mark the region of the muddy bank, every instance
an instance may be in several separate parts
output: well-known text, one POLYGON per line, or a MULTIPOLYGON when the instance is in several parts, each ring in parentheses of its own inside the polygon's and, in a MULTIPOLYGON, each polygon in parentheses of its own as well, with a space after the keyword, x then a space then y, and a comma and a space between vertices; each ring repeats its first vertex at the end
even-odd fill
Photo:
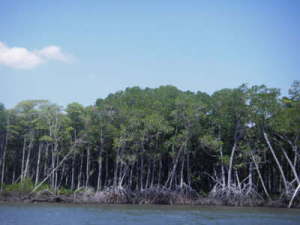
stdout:
MULTIPOLYGON (((0 202, 15 202, 38 203, 79 203, 85 204, 89 203, 108 204, 153 204, 176 205, 189 205, 212 206, 225 206, 248 207, 271 207, 282 208, 287 207, 288 201, 283 199, 279 200, 268 201, 255 199, 225 200, 222 200, 210 197, 203 197, 193 194, 179 193, 175 191, 159 190, 147 190, 135 192, 129 191, 122 189, 117 189, 115 190, 106 190, 99 192, 95 192, 87 190, 71 194, 56 194, 50 191, 46 190, 34 193, 6 192, 0 192, 0 202)), ((300 208, 300 203, 298 200, 293 206, 293 208, 300 208)))

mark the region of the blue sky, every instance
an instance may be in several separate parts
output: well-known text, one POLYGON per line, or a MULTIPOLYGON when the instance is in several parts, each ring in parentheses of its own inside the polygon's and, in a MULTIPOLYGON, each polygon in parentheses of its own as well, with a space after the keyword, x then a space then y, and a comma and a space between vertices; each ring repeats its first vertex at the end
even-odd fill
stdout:
POLYGON ((279 1, 274 0, 262 1, 249 0, 229 1, 129 1, 56 1, 0 0, 0 101, 10 108, 16 105, 19 101, 29 99, 47 99, 62 106, 75 101, 85 105, 93 104, 97 98, 104 98, 110 93, 133 86, 148 87, 156 87, 169 84, 174 85, 183 90, 204 91, 210 94, 219 89, 236 87, 243 83, 254 84, 265 84, 271 87, 280 88, 285 95, 293 80, 300 79, 300 1, 279 1))

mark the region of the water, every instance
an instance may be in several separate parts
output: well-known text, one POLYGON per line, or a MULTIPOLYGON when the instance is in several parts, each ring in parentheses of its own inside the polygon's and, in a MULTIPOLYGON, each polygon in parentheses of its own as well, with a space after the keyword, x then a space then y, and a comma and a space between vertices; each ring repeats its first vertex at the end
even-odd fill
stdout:
POLYGON ((82 205, 60 204, 0 204, 0 225, 283 225, 287 224, 292 225, 300 225, 300 210, 296 209, 281 209, 259 208, 239 208, 217 207, 207 207, 151 206, 115 205, 82 205))

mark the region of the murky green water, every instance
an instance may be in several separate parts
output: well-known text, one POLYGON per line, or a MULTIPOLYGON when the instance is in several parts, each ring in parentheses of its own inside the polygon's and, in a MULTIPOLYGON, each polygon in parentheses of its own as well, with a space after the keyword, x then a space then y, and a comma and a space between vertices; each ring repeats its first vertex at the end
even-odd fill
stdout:
POLYGON ((300 210, 296 209, 289 209, 251 208, 204 207, 143 206, 123 205, 88 205, 48 204, 0 204, 0 225, 283 225, 287 224, 294 225, 300 225, 300 210))

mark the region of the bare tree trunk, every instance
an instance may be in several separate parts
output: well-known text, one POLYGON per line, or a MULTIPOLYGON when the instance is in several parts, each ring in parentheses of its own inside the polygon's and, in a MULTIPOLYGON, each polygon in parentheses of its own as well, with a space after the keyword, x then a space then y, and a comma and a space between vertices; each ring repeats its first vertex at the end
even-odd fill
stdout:
POLYGON ((221 145, 220 150, 221 164, 221 169, 222 181, 222 185, 224 189, 226 186, 225 173, 223 159, 223 149, 221 148, 223 148, 221 145))
POLYGON ((184 187, 183 186, 183 182, 184 184, 183 179, 184 165, 184 160, 185 162, 184 158, 185 158, 183 154, 181 165, 180 176, 180 188, 184 187))
POLYGON ((293 164, 295 168, 297 168, 298 154, 297 146, 295 146, 297 145, 293 146, 294 158, 294 160, 293 164))
POLYGON ((235 141, 232 149, 229 163, 228 176, 228 182, 227 186, 229 190, 231 187, 231 183, 232 169, 234 154, 236 150, 237 145, 236 141, 235 141))
POLYGON ((142 191, 144 187, 143 186, 143 177, 144 163, 143 155, 141 155, 141 160, 139 161, 141 161, 140 176, 140 190, 142 191))
POLYGON ((271 198, 268 192, 266 187, 262 176, 260 172, 259 166, 255 159, 255 158, 252 152, 251 151, 251 156, 253 163, 254 161, 255 167, 257 172, 263 188, 266 195, 269 200, 271 200, 271 198))
POLYGON ((149 185, 150 175, 150 160, 148 160, 147 172, 146 181, 145 188, 146 188, 150 187, 147 185, 149 185))
POLYGON ((133 174, 134 164, 130 166, 130 170, 129 181, 129 188, 131 189, 132 188, 132 184, 133 174))
POLYGON ((72 172, 71 177, 71 190, 74 190, 75 184, 75 157, 76 157, 74 152, 73 151, 72 158, 72 163, 71 174, 72 172))
POLYGON ((26 138, 24 137, 22 152, 22 156, 21 169, 21 182, 23 182, 24 173, 25 163, 25 157, 26 143, 26 138))
POLYGON ((296 171, 296 168, 295 167, 288 156, 284 148, 281 146, 281 149, 284 155, 288 162, 289 166, 290 166, 294 176, 299 186, 300 182, 299 177, 296 171))
POLYGON ((53 173, 63 164, 65 160, 67 160, 70 155, 72 154, 75 149, 77 142, 76 140, 75 143, 72 145, 70 150, 57 165, 46 177, 47 178, 43 178, 45 179, 43 180, 37 185, 35 187, 32 191, 31 193, 36 191, 43 183, 47 181, 50 176, 52 176, 53 173))
POLYGON ((97 187, 97 191, 100 191, 98 190, 102 189, 102 155, 104 143, 103 132, 102 127, 100 130, 100 146, 98 158, 98 170, 97 187))
POLYGON ((101 190, 102 188, 102 175, 101 177, 102 171, 102 146, 100 149, 98 160, 98 171, 97 186, 97 191, 101 190))
MULTIPOLYGON (((58 189, 58 171, 57 169, 54 173, 54 189, 56 193, 58 189)), ((55 165, 58 165, 59 161, 59 154, 56 155, 56 160, 55 165)))
POLYGON ((119 163, 119 152, 120 150, 118 146, 116 153, 115 166, 114 170, 114 174, 113 185, 115 189, 117 187, 118 179, 118 171, 119 167, 118 169, 119 163))
POLYGON ((31 154, 31 153, 33 146, 33 138, 35 137, 31 137, 30 142, 28 147, 28 151, 26 161, 24 173, 24 178, 26 178, 28 173, 29 167, 29 161, 31 154))
POLYGON ((188 185, 191 186, 191 175, 190 160, 190 154, 188 151, 187 156, 187 164, 186 162, 187 166, 187 177, 188 185))
POLYGON ((277 165, 279 170, 284 183, 285 190, 287 193, 288 189, 288 186, 286 178, 280 163, 270 142, 267 134, 265 133, 267 132, 262 133, 264 134, 265 141, 266 141, 270 150, 277 165))
POLYGON ((238 187, 239 191, 241 192, 241 185, 238 173, 237 169, 235 169, 236 180, 238 187))
POLYGON ((159 165, 158 180, 158 186, 162 185, 161 184, 161 178, 162 164, 162 160, 160 155, 159 157, 159 165))
POLYGON ((85 188, 87 189, 89 182, 90 173, 89 175, 90 171, 90 147, 88 147, 87 150, 87 154, 86 169, 86 179, 85 188))
POLYGON ((1 167, 2 165, 1 172, 1 190, 2 190, 4 182, 5 172, 5 168, 6 164, 5 166, 6 156, 6 147, 7 149, 6 145, 4 148, 2 160, 2 164, 1 167))
POLYGON ((129 167, 126 165, 122 165, 121 167, 119 180, 118 185, 118 187, 122 187, 124 179, 127 173, 127 171, 129 167))
POLYGON ((3 150, 2 162, 1 167, 1 185, 0 189, 2 190, 4 182, 5 172, 6 155, 7 149, 8 137, 8 133, 7 131, 5 143, 3 150))
POLYGON ((108 166, 109 162, 107 161, 109 161, 108 152, 106 152, 105 157, 105 182, 104 182, 106 187, 107 185, 108 187, 109 177, 109 171, 108 166))
POLYGON ((15 184, 16 170, 15 165, 13 168, 12 182, 12 184, 15 184))
POLYGON ((293 203, 294 199, 299 191, 300 189, 300 184, 299 184, 294 193, 289 203, 288 208, 292 208, 291 207, 293 203))
POLYGON ((81 186, 82 173, 83 163, 83 153, 80 154, 80 160, 81 158, 80 163, 80 165, 78 177, 77 189, 79 189, 81 186))
POLYGON ((151 178, 150 187, 152 188, 154 184, 154 175, 156 168, 155 160, 153 158, 152 163, 152 169, 151 178))
POLYGON ((186 144, 186 142, 184 142, 179 149, 179 150, 176 156, 175 161, 173 164, 173 166, 169 176, 165 184, 166 187, 168 185, 169 188, 171 188, 173 183, 174 177, 176 170, 179 160, 179 159, 186 144), (169 182, 169 186, 168 184, 169 182))
MULTIPOLYGON (((226 183, 225 172, 223 158, 223 145, 221 145, 219 149, 221 160, 221 170, 222 182, 223 190, 226 186, 226 183)), ((218 129, 218 141, 221 141, 221 129, 219 124, 218 129)))
POLYGON ((59 190, 63 182, 63 180, 65 176, 66 165, 64 163, 62 166, 62 171, 60 176, 59 177, 58 185, 57 186, 57 190, 59 190))
POLYGON ((46 176, 48 173, 48 164, 49 158, 48 160, 49 152, 49 143, 47 143, 46 146, 45 152, 44 165, 44 169, 43 176, 46 176))
POLYGON ((41 154, 41 149, 43 148, 43 144, 41 143, 39 144, 38 153, 38 157, 37 161, 36 174, 35 173, 36 177, 35 182, 35 186, 38 184, 39 178, 40 162, 41 154))
MULTIPOLYGON (((52 150, 51 154, 52 152, 51 159, 51 169, 53 170, 55 167, 56 158, 55 157, 55 153, 53 145, 52 144, 52 149, 50 150, 52 150)), ((55 176, 55 173, 53 173, 51 177, 51 185, 54 189, 55 176)))

